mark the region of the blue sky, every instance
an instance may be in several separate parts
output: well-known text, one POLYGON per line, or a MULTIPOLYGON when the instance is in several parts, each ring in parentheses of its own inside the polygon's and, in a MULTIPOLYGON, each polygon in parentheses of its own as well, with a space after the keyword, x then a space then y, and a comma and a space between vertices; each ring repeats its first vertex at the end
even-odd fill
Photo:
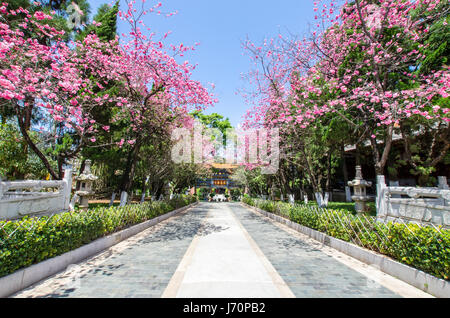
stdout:
MULTIPOLYGON (((204 84, 212 83, 216 85, 214 93, 220 101, 205 113, 217 112, 229 118, 234 126, 238 124, 249 107, 240 95, 236 95, 237 90, 246 84, 241 80, 241 73, 245 73, 252 67, 249 57, 243 54, 241 43, 247 36, 256 43, 261 43, 264 38, 276 36, 279 30, 286 33, 304 34, 314 21, 313 0, 283 0, 277 1, 269 0, 168 0, 162 1, 164 13, 178 10, 178 14, 169 18, 147 15, 145 23, 160 35, 169 30, 173 32, 167 40, 172 43, 183 43, 187 45, 193 45, 197 42, 201 43, 194 52, 185 57, 190 63, 198 65, 193 77, 204 84)), ((110 0, 92 0, 91 4, 92 16, 95 14, 97 7, 103 3, 110 3, 110 0)), ((155 0, 147 0, 148 4, 155 4, 155 0)), ((124 30, 123 26, 119 25, 119 32, 124 30)))

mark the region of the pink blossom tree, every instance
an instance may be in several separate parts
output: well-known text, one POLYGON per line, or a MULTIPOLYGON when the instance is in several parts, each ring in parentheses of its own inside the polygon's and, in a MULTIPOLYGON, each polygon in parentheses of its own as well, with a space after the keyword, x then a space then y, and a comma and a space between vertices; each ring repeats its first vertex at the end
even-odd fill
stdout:
MULTIPOLYGON (((254 108, 253 119, 269 125, 289 126, 294 124, 305 128, 327 114, 337 116, 351 127, 361 143, 368 141, 371 146, 376 173, 382 175, 390 153, 395 132, 403 121, 416 115, 428 121, 434 121, 449 126, 448 108, 440 106, 438 100, 448 98, 449 78, 448 65, 425 74, 419 72, 422 63, 427 57, 425 46, 430 27, 434 23, 445 23, 449 8, 448 1, 432 0, 409 1, 391 0, 376 1, 356 0, 346 3, 339 9, 334 2, 323 5, 318 26, 323 26, 323 32, 313 31, 309 38, 284 42, 286 46, 267 49, 263 56, 253 49, 253 56, 257 59, 277 51, 276 61, 271 63, 269 69, 264 71, 258 84, 263 97, 261 104, 254 108)), ((317 1, 315 11, 320 12, 317 1)))
POLYGON ((162 42, 153 39, 154 35, 147 36, 143 30, 148 31, 140 17, 159 9, 160 2, 146 11, 144 0, 140 10, 135 9, 136 1, 127 2, 127 11, 118 13, 120 17, 130 23, 131 29, 128 35, 106 42, 102 41, 94 34, 87 35, 83 40, 68 44, 61 39, 65 32, 50 27, 46 22, 54 17, 38 10, 33 15, 25 9, 8 10, 6 3, 0 7, 2 18, 0 25, 0 103, 6 103, 14 108, 22 134, 30 147, 40 158, 54 179, 62 179, 62 167, 66 160, 73 158, 83 149, 96 141, 98 131, 109 132, 110 124, 98 124, 92 115, 95 109, 114 106, 115 121, 125 122, 128 128, 118 140, 114 141, 118 146, 129 145, 131 149, 122 188, 130 189, 135 165, 142 144, 158 132, 179 125, 186 117, 191 108, 202 109, 212 104, 214 100, 206 89, 198 82, 191 79, 193 67, 187 62, 179 64, 176 60, 176 55, 182 55, 191 48, 182 45, 170 47, 168 52, 162 42), (29 138, 28 133, 31 127, 31 117, 36 109, 42 110, 47 122, 42 129, 51 140, 70 136, 69 141, 62 143, 57 152, 57 170, 52 166, 48 155, 29 138), (24 22, 12 27, 4 16, 25 14, 24 22), (110 82, 118 85, 118 91, 111 96, 104 89, 110 82), (25 36, 25 30, 32 27, 37 29, 33 38, 25 36), (56 125, 59 129, 51 131, 49 125, 56 125))

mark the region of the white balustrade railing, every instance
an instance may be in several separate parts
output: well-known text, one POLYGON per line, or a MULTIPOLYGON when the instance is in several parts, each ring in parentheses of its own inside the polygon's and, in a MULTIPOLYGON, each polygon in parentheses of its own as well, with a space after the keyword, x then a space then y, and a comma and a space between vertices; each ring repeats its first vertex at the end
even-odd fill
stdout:
POLYGON ((377 211, 377 220, 386 222, 390 221, 397 222, 395 221, 412 222, 422 224, 429 224, 440 225, 446 228, 450 228, 450 191, 445 177, 439 177, 439 186, 435 188, 423 188, 390 186, 386 186, 385 176, 377 176, 377 197, 376 201, 377 211))
POLYGON ((28 215, 38 215, 58 213, 69 210, 72 179, 72 170, 65 170, 64 180, 58 181, 42 181, 38 180, 16 181, 0 181, 0 220, 11 219, 16 219, 28 215), (52 191, 47 190, 52 189, 52 191))

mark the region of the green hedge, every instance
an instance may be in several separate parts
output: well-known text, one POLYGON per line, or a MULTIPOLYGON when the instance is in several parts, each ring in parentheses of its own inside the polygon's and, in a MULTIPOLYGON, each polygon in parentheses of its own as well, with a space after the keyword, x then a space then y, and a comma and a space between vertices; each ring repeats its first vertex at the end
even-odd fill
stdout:
POLYGON ((375 217, 358 217, 344 210, 324 209, 303 205, 291 205, 287 203, 257 200, 245 197, 243 202, 269 212, 283 216, 294 222, 345 241, 351 242, 391 257, 396 260, 446 280, 450 279, 450 231, 443 229, 439 230, 429 226, 420 226, 415 224, 387 223, 376 222, 375 217))
POLYGON ((68 212, 49 217, 31 218, 27 217, 16 221, 0 221, 0 277, 10 274, 17 270, 76 249, 97 239, 151 219, 196 202, 196 197, 183 197, 168 201, 129 205, 124 207, 98 208, 91 209, 86 212, 68 212))

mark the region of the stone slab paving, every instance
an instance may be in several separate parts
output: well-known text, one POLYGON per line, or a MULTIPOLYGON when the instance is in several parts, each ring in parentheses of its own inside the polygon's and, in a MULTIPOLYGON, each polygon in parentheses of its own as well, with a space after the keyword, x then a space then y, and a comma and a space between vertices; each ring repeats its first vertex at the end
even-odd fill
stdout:
MULTIPOLYGON (((307 240, 282 229, 270 220, 243 207, 239 204, 233 204, 232 209, 237 217, 287 284, 296 297, 305 298, 333 297, 342 298, 394 298, 401 297, 401 295, 383 286, 349 266, 362 266, 355 260, 348 266, 329 253, 324 253, 324 247, 309 243, 307 240)), ((391 278, 398 285, 403 285, 398 290, 402 290, 402 296, 425 297, 430 296, 415 288, 391 278), (405 288, 409 290, 404 292, 405 288)))
MULTIPOLYGON (((165 221, 121 243, 101 254, 69 270, 21 292, 14 297, 60 297, 93 298, 97 297, 106 298, 159 298, 164 291, 193 239, 198 233, 202 222, 207 212, 206 208, 198 207, 191 213, 192 209, 180 215, 165 221)), ((215 229, 208 228, 203 230, 204 234, 215 229)))
POLYGON ((204 226, 220 229, 211 233, 207 236, 199 236, 192 245, 165 293, 164 297, 193 298, 270 298, 293 297, 293 295, 264 256, 254 244, 226 204, 208 203, 209 212, 204 221, 204 226))
POLYGON ((16 297, 68 297, 89 298, 100 297, 129 298, 188 297, 197 298, 219 297, 236 298, 301 297, 305 298, 316 297, 424 297, 428 295, 409 285, 384 274, 384 279, 379 271, 368 269, 358 261, 288 229, 238 204, 216 203, 203 203, 179 215, 163 222, 66 271, 14 295, 16 297), (371 281, 374 276, 383 278, 371 281))

